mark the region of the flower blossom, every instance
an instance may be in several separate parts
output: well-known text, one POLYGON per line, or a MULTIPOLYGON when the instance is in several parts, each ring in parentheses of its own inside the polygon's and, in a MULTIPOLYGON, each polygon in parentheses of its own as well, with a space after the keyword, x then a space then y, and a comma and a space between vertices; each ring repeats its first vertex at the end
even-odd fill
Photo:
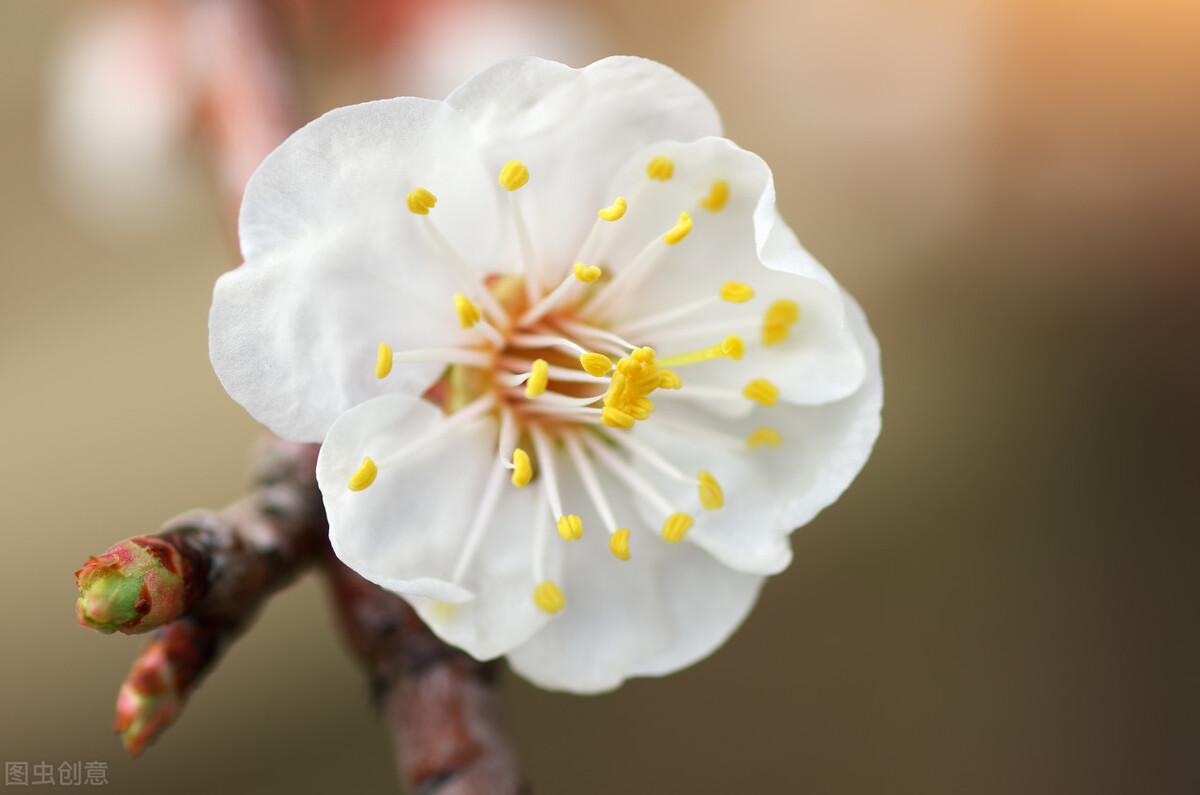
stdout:
POLYGON ((776 212, 771 172, 760 158, 724 138, 716 109, 698 88, 667 67, 640 58, 614 57, 578 70, 532 57, 505 62, 467 81, 443 102, 403 97, 334 110, 295 133, 265 160, 247 187, 239 225, 245 264, 219 278, 210 319, 211 359, 224 386, 253 416, 287 439, 323 442, 317 470, 335 553, 361 576, 403 596, 440 637, 483 660, 505 655, 517 673, 544 687, 579 692, 611 690, 628 677, 664 675, 705 657, 727 639, 752 608, 765 577, 790 563, 789 534, 839 497, 863 466, 880 429, 882 394, 878 349, 861 309, 802 246, 776 212))

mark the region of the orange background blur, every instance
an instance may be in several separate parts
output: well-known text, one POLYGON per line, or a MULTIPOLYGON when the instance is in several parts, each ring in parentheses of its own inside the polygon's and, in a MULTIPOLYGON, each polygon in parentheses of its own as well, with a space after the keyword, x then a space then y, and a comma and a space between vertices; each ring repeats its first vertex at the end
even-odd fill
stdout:
MULTIPOLYGON (((574 66, 610 52, 637 53, 669 63, 704 87, 722 110, 729 135, 773 164, 782 208, 803 241, 865 305, 884 350, 885 428, 873 459, 843 499, 795 536, 795 565, 769 583, 751 619, 715 657, 669 679, 634 681, 611 696, 583 698, 539 692, 511 676, 506 685, 517 741, 538 793, 1193 793, 1200 790, 1196 567, 1200 526, 1200 8, 1193 2, 962 0, 591 0, 571 6, 583 31, 574 66)), ((5 632, 0 663, 0 756, 9 761, 108 760, 112 792, 382 792, 396 788, 386 732, 367 705, 365 682, 339 645, 320 583, 311 577, 278 597, 196 693, 178 724, 134 764, 108 732, 116 689, 141 640, 92 634, 74 625, 72 572, 87 556, 192 506, 221 506, 240 494, 255 423, 221 391, 207 360, 206 317, 213 280, 238 260, 223 226, 226 214, 194 151, 174 211, 97 223, 81 216, 79 195, 57 175, 47 131, 65 32, 86 6, 57 0, 7 0, 1 5, 0 241, 0 417, 4 417, 2 598, 5 632)), ((376 96, 362 71, 320 63, 308 71, 307 114, 376 96)))

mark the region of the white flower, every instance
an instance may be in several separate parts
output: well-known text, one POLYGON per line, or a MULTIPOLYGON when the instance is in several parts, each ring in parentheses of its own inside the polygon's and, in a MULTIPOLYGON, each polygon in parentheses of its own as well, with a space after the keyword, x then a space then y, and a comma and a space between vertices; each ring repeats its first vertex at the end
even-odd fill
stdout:
POLYGON ((517 672, 545 687, 582 692, 609 690, 631 676, 668 674, 717 648, 745 618, 764 579, 790 563, 788 535, 837 498, 861 469, 879 432, 882 394, 877 347, 861 311, 777 217, 771 173, 761 159, 722 138, 717 113, 702 92, 670 69, 651 61, 620 56, 577 70, 538 58, 504 62, 469 81, 443 102, 403 98, 337 109, 297 132, 266 160, 248 185, 240 227, 245 264, 218 280, 210 322, 212 360, 227 391, 261 421, 286 438, 324 442, 317 469, 335 552, 361 575, 406 597, 439 636, 482 659, 506 655, 517 672))

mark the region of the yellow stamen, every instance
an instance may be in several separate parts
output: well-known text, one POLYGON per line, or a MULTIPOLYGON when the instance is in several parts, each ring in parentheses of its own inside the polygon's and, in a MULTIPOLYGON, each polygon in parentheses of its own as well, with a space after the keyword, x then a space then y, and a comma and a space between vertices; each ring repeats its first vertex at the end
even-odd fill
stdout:
POLYGON ((406 199, 407 207, 413 214, 422 215, 428 215, 430 210, 437 204, 437 197, 429 191, 418 186, 408 193, 406 199))
POLYGON ((593 283, 600 279, 603 274, 603 270, 599 266, 591 265, 586 265, 581 262, 576 262, 572 267, 573 274, 578 281, 585 283, 593 283))
POLYGON ((751 432, 746 439, 747 446, 752 449, 759 447, 779 447, 782 443, 782 438, 780 434, 776 429, 769 427, 760 427, 751 432))
POLYGON ((681 378, 674 371, 664 370, 659 372, 659 388, 675 390, 682 388, 681 378))
POLYGON ((513 486, 517 488, 524 488, 531 480, 533 473, 531 461, 529 456, 522 448, 514 448, 512 460, 514 469, 511 480, 513 486))
POLYGON ((587 352, 578 357, 582 367, 590 376, 601 377, 607 374, 611 370, 613 365, 611 359, 603 354, 592 352, 587 352))
POLYGON ((722 287, 720 293, 720 298, 726 302, 737 303, 743 303, 753 299, 755 294, 752 288, 748 284, 733 282, 726 282, 722 287))
POLYGON ((510 192, 514 191, 522 187, 528 182, 529 176, 529 172, 526 166, 520 160, 510 160, 504 165, 499 174, 498 180, 500 185, 510 192))
POLYGON ((763 316, 762 337, 763 344, 768 346, 778 344, 786 339, 790 326, 797 322, 799 317, 799 307, 795 302, 788 299, 781 299, 772 303, 763 316))
POLYGON ((385 378, 390 374, 393 364, 393 352, 391 347, 385 343, 379 343, 377 354, 377 360, 375 370, 375 375, 377 379, 381 379, 385 378))
POLYGON ((564 594, 556 584, 548 580, 544 580, 533 589, 533 600, 540 609, 550 614, 556 614, 565 607, 566 603, 564 594))
POLYGON ((736 360, 741 358, 744 352, 744 344, 740 337, 731 334, 720 343, 700 350, 665 358, 657 363, 661 366, 676 366, 701 362, 717 358, 726 357, 736 360))
POLYGON ((583 534, 583 525, 581 517, 577 515, 564 515, 559 517, 556 524, 558 532, 563 539, 567 541, 572 541, 580 539, 583 534))
POLYGON ((455 307, 461 327, 465 329, 471 328, 478 323, 481 318, 481 314, 479 308, 475 305, 463 294, 457 293, 453 297, 455 307))
POLYGON ((668 543, 677 543, 681 541, 693 524, 693 519, 689 514, 683 513, 674 513, 667 518, 662 528, 662 536, 668 543))
POLYGON ((616 529, 610 536, 609 541, 609 548, 613 555, 620 560, 625 561, 630 560, 629 543, 630 530, 626 528, 616 529))
POLYGON ((525 396, 530 399, 535 398, 545 392, 549 379, 548 362, 543 359, 536 359, 531 368, 531 374, 526 383, 525 396))
POLYGON ((755 379, 750 382, 743 388, 742 393, 746 398, 766 406, 771 406, 775 405, 779 397, 779 389, 771 382, 765 379, 755 379))
POLYGON ((623 196, 618 196, 611 205, 598 211, 598 216, 603 220, 610 222, 619 220, 626 212, 628 206, 626 200, 623 196))
POLYGON ((710 190, 707 196, 700 200, 700 205, 706 210, 710 212, 717 212, 724 208, 729 198, 729 183, 725 180, 717 180, 712 183, 710 190))
POLYGON ((665 156, 655 156, 648 164, 646 168, 646 173, 649 178, 661 181, 667 181, 674 175, 674 164, 672 160, 665 156))
POLYGON ((723 490, 712 474, 706 470, 701 470, 698 475, 698 489, 700 502, 706 510, 715 510, 723 507, 724 501, 723 490))
POLYGON ((647 397, 661 385, 662 374, 655 361, 653 348, 644 347, 633 350, 629 356, 621 358, 617 363, 605 396, 601 416, 602 423, 610 427, 629 429, 636 421, 647 419, 655 406, 647 397))
POLYGON ((668 245, 676 245, 688 235, 692 228, 693 224, 691 217, 687 212, 681 212, 677 222, 674 226, 663 235, 663 241, 668 245))
POLYGON ((377 464, 369 457, 364 457, 360 466, 350 478, 348 482, 348 486, 351 491, 362 491, 372 485, 376 478, 378 471, 377 464))

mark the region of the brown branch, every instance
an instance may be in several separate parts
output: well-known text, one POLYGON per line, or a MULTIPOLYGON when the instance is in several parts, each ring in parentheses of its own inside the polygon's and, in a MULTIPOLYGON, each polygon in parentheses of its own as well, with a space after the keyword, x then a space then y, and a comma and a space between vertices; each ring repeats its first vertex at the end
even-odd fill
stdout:
POLYGON ((316 447, 272 440, 264 444, 256 477, 257 488, 247 497, 219 513, 193 512, 171 521, 160 533, 126 539, 76 572, 81 595, 77 606, 81 624, 109 632, 137 633, 159 629, 135 662, 118 695, 116 728, 130 754, 137 755, 178 717, 187 698, 227 647, 243 633, 265 600, 316 561, 322 562, 344 637, 367 673, 373 693, 392 732, 399 773, 411 792, 426 795, 502 795, 527 791, 503 718, 495 664, 483 664, 439 641, 402 599, 362 579, 335 558, 327 543, 327 528, 314 474, 316 447))
POLYGON ((368 673, 373 693, 391 729, 402 780, 410 792, 425 795, 512 795, 528 793, 503 716, 496 663, 482 663, 438 640, 403 599, 362 579, 329 553, 324 562, 347 643, 368 673))

